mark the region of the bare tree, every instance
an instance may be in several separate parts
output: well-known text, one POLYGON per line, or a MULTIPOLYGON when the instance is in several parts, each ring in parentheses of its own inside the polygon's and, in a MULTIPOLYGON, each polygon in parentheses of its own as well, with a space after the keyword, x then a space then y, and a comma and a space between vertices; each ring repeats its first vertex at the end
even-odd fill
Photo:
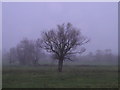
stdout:
POLYGON ((11 64, 17 61, 17 57, 16 48, 10 48, 10 50, 8 54, 9 62, 11 64))
POLYGON ((34 65, 38 65, 40 63, 38 62, 40 58, 41 53, 42 55, 41 50, 37 44, 36 40, 34 43, 34 45, 33 56, 34 58, 33 63, 34 65))
POLYGON ((28 64, 26 65, 34 65, 38 64, 38 62, 40 54, 40 47, 39 49, 36 43, 37 42, 35 42, 31 40, 25 39, 21 41, 17 46, 17 54, 20 64, 24 65, 28 64))
POLYGON ((81 34, 80 30, 73 27, 71 23, 67 23, 65 26, 65 24, 59 25, 57 25, 57 29, 55 30, 53 29, 47 32, 45 32, 41 35, 43 35, 42 38, 43 39, 38 39, 37 44, 38 42, 38 45, 49 52, 53 54, 55 60, 56 58, 58 61, 58 71, 61 72, 62 72, 63 62, 65 60, 71 60, 70 56, 77 53, 81 54, 81 53, 85 51, 85 48, 80 47, 89 41, 89 40, 81 34))

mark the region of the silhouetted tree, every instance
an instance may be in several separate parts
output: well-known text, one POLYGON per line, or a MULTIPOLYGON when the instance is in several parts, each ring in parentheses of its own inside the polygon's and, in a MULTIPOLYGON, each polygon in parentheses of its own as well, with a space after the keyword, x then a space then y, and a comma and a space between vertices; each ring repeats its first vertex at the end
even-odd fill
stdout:
POLYGON ((17 62, 17 55, 16 48, 10 48, 10 50, 8 54, 9 62, 11 64, 15 62, 16 60, 17 62))
POLYGON ((103 59, 103 56, 104 54, 102 50, 96 50, 96 60, 98 60, 98 61, 103 59))
POLYGON ((70 60, 71 60, 70 56, 73 54, 79 53, 80 54, 85 51, 85 48, 81 47, 81 46, 89 41, 88 39, 81 34, 80 30, 73 27, 71 23, 67 23, 65 26, 65 24, 59 25, 57 25, 57 29, 54 30, 54 29, 51 30, 43 33, 42 35, 42 39, 38 39, 38 41, 37 42, 40 47, 44 49, 48 52, 52 53, 55 60, 56 58, 58 61, 58 71, 61 72, 62 72, 63 61, 67 59, 70 60))
POLYGON ((41 53, 42 55, 41 50, 37 44, 35 40, 34 45, 33 55, 34 57, 33 64, 36 65, 38 65, 38 62, 40 58, 41 53))
POLYGON ((94 56, 92 52, 89 52, 87 55, 87 59, 90 60, 94 60, 94 56))
POLYGON ((37 42, 35 42, 31 40, 25 39, 21 41, 17 46, 17 54, 20 64, 24 65, 28 64, 26 65, 32 65, 30 64, 34 65, 38 64, 38 62, 40 54, 40 47, 39 49, 36 43, 37 42))
POLYGON ((112 60, 113 56, 112 54, 112 50, 110 49, 106 49, 104 50, 105 54, 104 53, 105 57, 105 60, 109 60, 108 61, 112 60))

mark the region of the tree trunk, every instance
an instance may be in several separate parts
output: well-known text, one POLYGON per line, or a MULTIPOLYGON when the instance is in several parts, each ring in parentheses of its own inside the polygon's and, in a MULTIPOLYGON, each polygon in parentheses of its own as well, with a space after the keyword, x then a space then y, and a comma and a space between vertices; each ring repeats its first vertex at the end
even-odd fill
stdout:
POLYGON ((58 71, 61 72, 62 72, 63 62, 63 60, 59 60, 58 63, 58 71))

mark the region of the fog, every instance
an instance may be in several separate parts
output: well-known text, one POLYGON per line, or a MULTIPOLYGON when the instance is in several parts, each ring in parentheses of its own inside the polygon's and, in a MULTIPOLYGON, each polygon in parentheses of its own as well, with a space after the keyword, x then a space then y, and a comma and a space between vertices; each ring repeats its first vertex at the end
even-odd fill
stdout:
POLYGON ((110 49, 111 49, 114 54, 117 54, 118 50, 118 9, 117 2, 95 2, 80 2, 75 3, 71 2, 72 3, 64 2, 63 3, 57 2, 53 3, 53 2, 48 3, 36 2, 35 3, 31 2, 21 2, 17 3, 9 2, 3 2, 2 7, 2 46, 3 50, 7 50, 12 47, 14 47, 25 37, 26 37, 33 40, 38 38, 39 37, 40 37, 42 31, 51 29, 52 28, 56 28, 56 25, 59 24, 70 22, 76 27, 81 29, 82 34, 90 38, 90 42, 84 46, 87 48, 85 53, 91 52, 94 52, 99 49, 101 50, 110 49))

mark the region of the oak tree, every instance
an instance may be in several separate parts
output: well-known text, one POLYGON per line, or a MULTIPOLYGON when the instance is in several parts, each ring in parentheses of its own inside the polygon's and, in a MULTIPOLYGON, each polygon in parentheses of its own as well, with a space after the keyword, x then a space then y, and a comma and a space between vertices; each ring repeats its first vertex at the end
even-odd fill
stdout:
POLYGON ((73 26, 71 23, 66 23, 68 24, 57 25, 57 28, 56 29, 52 29, 48 31, 44 32, 43 31, 42 38, 37 40, 38 43, 37 44, 42 48, 46 50, 46 51, 51 53, 51 54, 55 57, 53 58, 58 60, 58 71, 61 72, 62 72, 62 69, 64 60, 71 60, 70 56, 74 54, 79 53, 79 54, 83 53, 86 49, 81 46, 83 45, 88 42, 89 42, 89 39, 81 34, 80 30, 74 27, 73 26))

